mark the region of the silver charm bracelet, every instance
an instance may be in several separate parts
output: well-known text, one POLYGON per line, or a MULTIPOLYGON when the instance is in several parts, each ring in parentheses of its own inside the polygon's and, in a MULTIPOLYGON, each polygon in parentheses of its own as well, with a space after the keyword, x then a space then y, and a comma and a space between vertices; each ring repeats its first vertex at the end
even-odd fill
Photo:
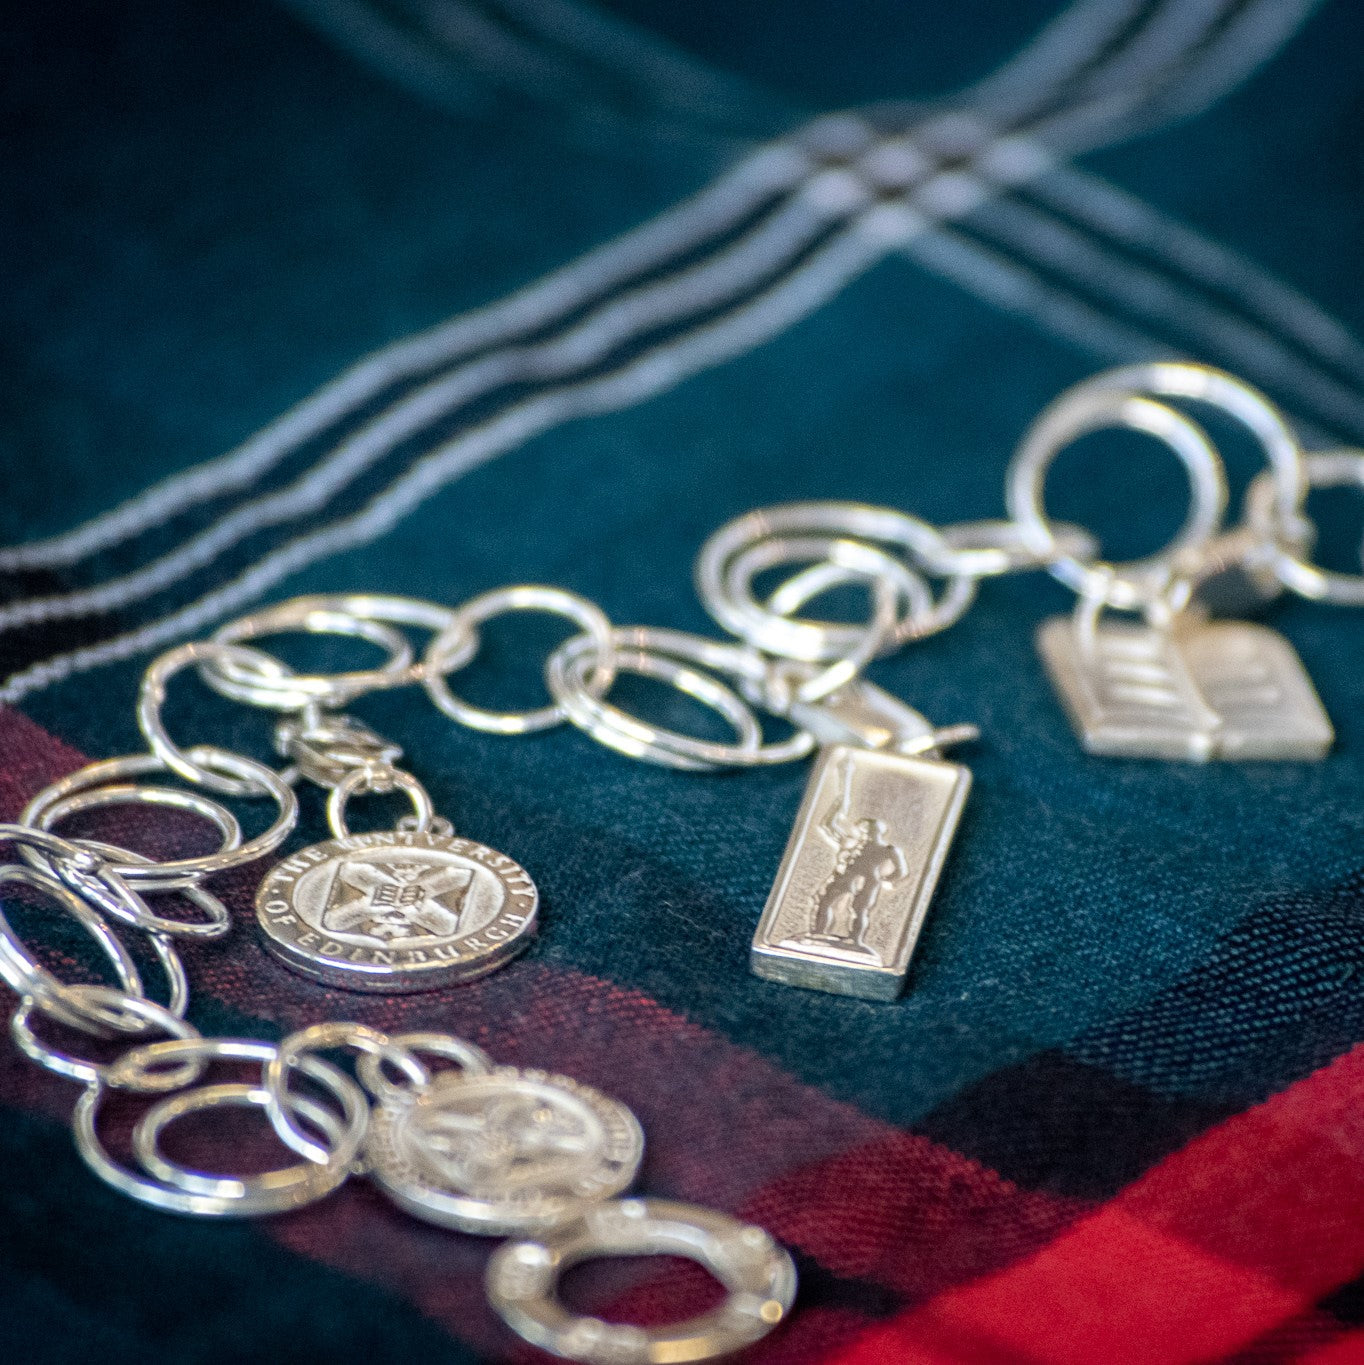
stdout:
POLYGON ((72 1120, 81 1157, 106 1182, 154 1208, 208 1216, 269 1214, 310 1204, 361 1172, 414 1216, 460 1230, 512 1238, 489 1263, 490 1302, 525 1339, 568 1358, 608 1362, 701 1360, 752 1343, 787 1316, 796 1290, 792 1260, 764 1231, 694 1206, 626 1197, 644 1150, 639 1124, 622 1104, 564 1077, 495 1065, 474 1045, 439 1033, 388 1036, 358 1023, 318 1023, 277 1043, 203 1037, 185 1019, 190 992, 174 941, 228 934, 231 918, 204 881, 276 850, 296 826, 298 781, 325 787, 331 839, 287 856, 263 877, 255 905, 264 945, 291 970, 344 989, 393 992, 456 984, 500 967, 531 942, 539 901, 532 878, 508 856, 454 833, 392 744, 343 709, 368 693, 419 684, 452 720, 492 734, 529 734, 566 721, 625 755, 687 771, 754 766, 818 757, 752 948, 753 971, 780 982, 878 1000, 898 996, 970 786, 970 771, 942 751, 977 734, 973 725, 937 726, 862 676, 871 661, 961 620, 984 578, 1043 567, 1078 593, 1075 615, 1043 623, 1038 649, 1085 748, 1098 754, 1186 759, 1321 759, 1333 740, 1330 723, 1295 652, 1277 633, 1241 620, 1210 619, 1209 601, 1263 605, 1285 590, 1320 601, 1364 605, 1364 578, 1316 568, 1304 503, 1310 487, 1364 483, 1364 452, 1304 453, 1270 400, 1229 375, 1194 364, 1156 363, 1107 372, 1061 395, 1027 432, 1007 477, 1009 520, 936 527, 904 512, 852 503, 793 503, 743 515, 711 536, 697 559, 697 591, 732 642, 662 628, 613 626, 596 605, 561 589, 526 584, 493 590, 454 608, 395 596, 351 592, 298 598, 254 612, 155 659, 144 676, 136 714, 150 752, 95 762, 45 788, 1 834, 21 855, 0 877, 45 896, 87 932, 110 963, 117 986, 61 982, 0 916, 0 975, 21 998, 10 1027, 17 1046, 41 1066, 86 1085, 72 1120), (1042 492, 1050 460, 1079 436, 1115 425, 1160 438, 1186 465, 1195 496, 1185 524, 1167 550, 1136 563, 1105 563, 1087 532, 1049 521, 1042 492), (674 1253, 700 1260, 729 1290, 722 1307, 669 1328, 643 1329, 569 1315, 554 1295, 561 1271, 584 1258, 674 1253), (460 698, 450 680, 478 654, 481 626, 502 611, 558 613, 579 629, 545 663, 550 704, 526 712, 486 711, 460 698), (160 1137, 178 1118, 223 1106, 260 1108, 298 1162, 258 1176, 217 1176, 167 1158, 160 1137), (168 682, 189 668, 221 695, 274 713, 283 772, 211 744, 180 747, 160 718, 168 682), (88 809, 127 804, 178 809, 208 821, 221 838, 216 853, 160 862, 104 842, 61 835, 62 822, 88 809), (734 730, 730 742, 707 741, 643 721, 608 699, 622 672, 660 680, 714 709, 734 730), (1223 464, 1208 434, 1171 400, 1209 404, 1248 428, 1270 463, 1251 485, 1240 525, 1226 531, 1223 464), (302 674, 263 650, 261 639, 298 631, 362 638, 386 652, 381 666, 339 674, 302 674), (105 1149, 97 1124, 108 1091, 147 1097, 124 1165, 105 1149), (352 797, 402 791, 413 809, 392 831, 352 833, 346 814, 352 797), (871 619, 846 624, 798 614, 827 591, 852 584, 869 589, 871 619), (110 1063, 87 1061, 42 1040, 38 1017, 129 1049, 110 1063), (166 978, 165 1005, 154 1000, 123 937, 144 932, 166 978), (224 800, 269 799, 270 826, 249 840, 224 800), (260 1065, 259 1084, 202 1081, 216 1063, 260 1065), (151 905, 172 892, 194 909, 187 919, 151 905), (356 1052, 356 1079, 318 1054, 356 1052), (792 574, 761 598, 755 581, 785 566, 792 574), (790 734, 769 739, 758 712, 786 721, 790 734), (430 633, 420 660, 408 632, 430 633), (146 781, 156 774, 182 778, 185 788, 146 781))

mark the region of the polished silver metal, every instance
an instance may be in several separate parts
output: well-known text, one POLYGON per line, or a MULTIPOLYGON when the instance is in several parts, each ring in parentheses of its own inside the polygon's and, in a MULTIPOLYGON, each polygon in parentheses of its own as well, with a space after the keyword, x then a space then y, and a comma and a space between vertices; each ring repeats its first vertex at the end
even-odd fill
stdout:
MULTIPOLYGON (((894 510, 855 503, 809 502, 777 505, 746 514, 724 525, 703 544, 695 565, 695 582, 703 604, 724 628, 746 642, 777 656, 811 662, 836 662, 862 645, 868 627, 815 621, 792 621, 754 596, 745 553, 761 543, 780 537, 825 536, 876 546, 890 545, 906 553, 913 567, 931 572, 951 554, 939 531, 927 522, 894 510)), ((883 652, 944 629, 959 620, 975 599, 976 579, 967 574, 949 575, 943 595, 928 612, 907 611, 881 644, 883 652)))
POLYGON ((388 657, 380 667, 332 674, 299 674, 270 655, 268 666, 240 655, 209 655, 200 664, 201 675, 211 687, 233 700, 284 711, 300 710, 311 702, 328 709, 339 709, 366 693, 411 684, 422 675, 410 641, 394 624, 414 624, 435 628, 435 622, 448 620, 445 609, 430 604, 366 594, 329 594, 293 598, 227 623, 211 636, 212 643, 236 645, 274 635, 292 633, 331 634, 362 639, 384 650, 388 657))
POLYGON ((836 743, 822 750, 814 766, 782 863, 753 940, 750 961, 754 974, 790 985, 877 1000, 892 1000, 900 994, 927 910, 949 852, 971 782, 970 770, 956 763, 836 743))
POLYGON ((70 1010, 93 1017, 129 1019, 135 1023, 138 1034, 159 1030, 177 1038, 199 1038, 199 1031, 177 1014, 149 999, 100 985, 79 983, 60 986, 48 999, 25 995, 11 1019, 10 1031, 13 1041, 26 1056, 54 1074, 86 1083, 107 1077, 110 1065, 85 1060, 42 1041, 33 1030, 32 1019, 34 1012, 51 1013, 51 1000, 58 999, 70 1010))
POLYGON ((253 778, 228 775, 196 760, 194 750, 186 751, 171 739, 162 715, 169 682, 179 673, 194 664, 203 669, 210 663, 237 660, 258 661, 260 669, 287 671, 284 666, 269 656, 245 647, 210 640, 190 642, 171 649, 154 660, 144 673, 137 701, 137 718, 139 727, 153 754, 162 760, 165 767, 187 781, 223 795, 246 798, 262 795, 262 786, 253 778))
POLYGON ((297 818, 297 800, 292 789, 267 766, 213 746, 198 746, 188 751, 197 765, 256 784, 254 795, 269 795, 277 805, 276 818, 267 830, 244 843, 236 843, 227 831, 237 827, 234 818, 199 792, 121 784, 123 779, 166 771, 170 765, 156 754, 134 755, 96 761, 52 783, 28 803, 17 822, 48 831, 64 814, 103 804, 132 802, 175 807, 208 817, 225 833, 224 846, 213 854, 157 863, 135 855, 113 865, 116 872, 137 889, 178 890, 195 885, 203 878, 256 860, 277 848, 292 830, 297 818), (79 794, 77 804, 68 802, 79 794))
POLYGON ((856 671, 876 657, 897 647, 895 642, 914 620, 925 620, 936 606, 928 582, 917 570, 876 545, 831 535, 787 535, 773 536, 743 547, 725 566, 726 586, 749 620, 744 642, 762 652, 786 659, 800 659, 800 650, 810 650, 809 639, 831 624, 792 619, 793 613, 822 593, 846 583, 862 582, 872 590, 873 614, 846 651, 830 662, 834 668, 855 660, 856 671), (753 580, 772 568, 804 562, 809 566, 780 585, 763 605, 757 602, 753 580))
POLYGON ((357 1076, 368 1091, 379 1101, 412 1098, 415 1090, 431 1084, 432 1074, 421 1063, 417 1054, 431 1055, 456 1063, 464 1074, 483 1074, 491 1070, 494 1064, 488 1054, 474 1044, 454 1036, 428 1031, 418 1031, 389 1036, 389 1043, 402 1051, 404 1058, 402 1068, 410 1083, 407 1087, 394 1082, 385 1074, 384 1065, 388 1059, 381 1051, 362 1052, 356 1062, 357 1076), (408 1062, 415 1062, 420 1074, 414 1076, 408 1062))
MULTIPOLYGON (((399 1067, 413 1084, 422 1085, 430 1080, 424 1066, 381 1031, 347 1020, 310 1025, 285 1037, 263 1068, 262 1085, 267 1097, 264 1109, 278 1138, 294 1152, 314 1162, 325 1163, 338 1140, 332 1135, 327 1146, 314 1141, 292 1116, 298 1111, 298 1098, 288 1090, 292 1070, 305 1070, 303 1063, 312 1053, 332 1049, 351 1049, 399 1067)), ((362 1107, 352 1107, 347 1116, 349 1139, 357 1146, 363 1140, 368 1122, 368 1112, 362 1107)))
POLYGON ((281 720, 275 730, 275 751, 294 762, 280 775, 291 784, 302 777, 317 785, 329 788, 336 786, 354 769, 364 767, 390 767, 403 757, 402 747, 386 739, 353 716, 323 711, 314 704, 281 720))
POLYGON ((428 832, 396 830, 345 836, 306 848, 282 860, 264 877, 256 896, 256 913, 266 947, 287 967, 313 979, 351 990, 389 993, 431 989, 470 980, 497 968, 528 946, 536 926, 538 893, 527 872, 507 856, 470 840, 428 832))
POLYGON ((607 691, 614 677, 611 626, 603 611, 587 599, 562 589, 524 584, 495 589, 470 599, 454 611, 449 625, 430 643, 423 661, 423 682, 432 701, 443 712, 464 725, 477 730, 504 735, 533 733, 560 724, 566 717, 559 703, 528 711, 493 711, 472 705, 456 695, 447 683, 449 674, 466 665, 477 651, 466 648, 469 638, 477 642, 477 627, 508 611, 539 611, 562 616, 574 623, 593 643, 593 668, 584 685, 596 696, 607 691))
POLYGON ((987 519, 951 524, 938 528, 945 552, 933 550, 924 555, 925 566, 931 572, 944 576, 963 575, 978 579, 1047 568, 1056 555, 1083 560, 1097 558, 1099 544, 1095 537, 1080 527, 1062 523, 1052 525, 1054 546, 1043 553, 1030 543, 1021 527, 1011 520, 987 519))
POLYGON ((415 777, 388 764, 364 764, 350 769, 330 790, 326 805, 328 825, 336 839, 349 838, 351 833, 346 821, 346 809, 351 798, 358 794, 386 794, 401 791, 412 803, 413 832, 425 834, 430 831, 435 812, 429 794, 415 777))
MULTIPOLYGON (((129 1029, 115 1019, 101 1018, 79 1008, 77 1002, 65 993, 66 985, 26 947, 0 909, 0 976, 20 997, 33 997, 46 1014, 70 1027, 104 1038, 129 1029)), ((0 886, 15 884, 26 886, 56 903, 93 939, 113 969, 120 990, 128 996, 148 999, 137 964, 121 940, 96 909, 64 883, 33 867, 22 864, 4 864, 0 866, 0 886)), ((150 935, 151 943, 169 983, 169 1010, 182 1017, 188 1003, 188 987, 182 964, 171 942, 162 935, 150 935)))
POLYGON ((1060 616, 1044 623, 1038 633, 1039 652, 1085 750, 1107 756, 1168 759, 1201 762, 1217 759, 1316 760, 1325 756, 1334 740, 1333 728, 1298 657, 1286 640, 1267 628, 1244 622, 1212 622, 1188 616, 1167 629, 1127 621, 1091 621, 1060 616))
POLYGON ((510 1327, 531 1344, 563 1358, 601 1365, 675 1365, 730 1355, 760 1340, 788 1316, 795 1298, 797 1278, 792 1258, 763 1230, 711 1209, 655 1199, 631 1199, 599 1204, 587 1210, 581 1219, 530 1241, 507 1243, 490 1260, 486 1279, 489 1301, 510 1327), (724 1302, 715 1309, 674 1324, 646 1328, 570 1314, 556 1297, 560 1277, 573 1265, 599 1257, 676 1255, 699 1262, 729 1291, 724 1302))
POLYGON ((644 1138, 636 1118, 623 1104, 569 1078, 535 1070, 499 1067, 482 1074, 443 1072, 416 1093, 385 1097, 373 1114, 366 1149, 370 1177, 404 1210, 427 1221, 487 1236, 541 1232, 577 1217, 595 1203, 620 1192, 633 1181, 643 1155, 644 1138))
MULTIPOLYGON (((90 893, 84 893, 101 911, 127 925, 150 934, 187 938, 218 939, 230 932, 232 920, 229 909, 220 899, 197 884, 192 884, 173 893, 182 896, 201 911, 205 917, 199 921, 158 914, 152 910, 145 897, 159 893, 159 887, 143 887, 140 892, 130 892, 131 901, 126 904, 116 901, 107 904, 90 893)), ((115 862, 154 865, 152 858, 97 840, 83 839, 72 842, 107 866, 115 862)), ((35 844, 28 855, 28 861, 42 870, 49 870, 46 856, 35 844)), ((63 812, 59 807, 53 809, 58 819, 63 812)))
POLYGON ((1007 507, 1027 546, 1047 560, 1050 573, 1081 595, 1122 609, 1145 608, 1167 591, 1180 557, 1194 557, 1211 543, 1221 529, 1228 496, 1223 463, 1202 428, 1177 410, 1151 399, 1090 381, 1066 391, 1047 407, 1026 433, 1010 464, 1006 486, 1007 507), (1118 564, 1061 553, 1054 527, 1045 510, 1044 490, 1048 468, 1057 455, 1076 439, 1113 426, 1147 433, 1163 442, 1178 456, 1188 472, 1193 496, 1185 522, 1168 547, 1141 560, 1118 564))
POLYGON ((14 843, 29 863, 61 881, 103 913, 141 927, 140 921, 150 913, 142 900, 88 841, 72 841, 47 831, 20 824, 0 824, 0 841, 14 843))
POLYGON ((550 657, 545 671, 549 688, 571 722, 594 739, 629 756, 679 769, 705 771, 726 767, 774 764, 802 758, 812 750, 813 738, 799 731, 784 740, 763 742, 761 724, 742 698, 719 680, 685 665, 693 664, 760 686, 769 677, 770 663, 754 650, 674 630, 648 627, 617 627, 612 633, 615 671, 636 673, 662 681, 712 707, 735 727, 736 741, 730 744, 702 740, 641 720, 588 690, 595 645, 590 637, 578 636, 564 642, 550 657))
MULTIPOLYGON (((1312 600, 1352 606, 1364 606, 1364 576, 1322 569, 1277 536, 1276 485, 1268 473, 1257 476, 1246 494, 1246 516, 1248 524, 1256 530, 1266 546, 1264 557, 1279 581, 1294 593, 1312 600)), ((1304 461, 1307 481, 1311 488, 1344 487, 1364 487, 1364 450, 1336 450, 1309 454, 1304 461)))
POLYGON ((1200 363, 1184 361, 1156 361, 1115 368, 1093 377, 1078 387, 1180 399, 1206 404, 1241 423, 1261 445, 1269 465, 1268 474, 1274 489, 1273 514, 1276 531, 1291 543, 1299 542, 1303 507, 1308 485, 1301 446, 1278 407, 1259 390, 1227 372, 1200 363))
MULTIPOLYGON (((301 1058, 300 1068, 340 1108, 342 1119, 337 1142, 328 1149, 326 1162, 306 1162, 254 1177, 214 1176, 175 1169, 173 1181, 139 1174, 114 1160, 98 1135, 98 1117, 102 1100, 111 1088, 153 1093, 182 1088, 184 1068, 224 1060, 268 1063, 277 1051, 272 1044, 243 1039, 191 1038, 148 1044, 131 1050, 90 1082, 74 1108, 73 1125, 78 1152, 89 1168, 117 1190, 143 1203, 162 1210, 208 1216, 258 1216, 299 1208, 326 1196, 350 1175, 368 1109, 362 1091, 349 1077, 318 1057, 301 1058)), ((135 1147, 155 1147, 155 1136, 165 1124, 181 1114, 224 1105, 247 1104, 265 1109, 269 1096, 262 1088, 213 1086, 187 1093, 168 1108, 160 1108, 135 1147)), ((327 1117, 320 1116, 319 1127, 327 1131, 327 1117)))

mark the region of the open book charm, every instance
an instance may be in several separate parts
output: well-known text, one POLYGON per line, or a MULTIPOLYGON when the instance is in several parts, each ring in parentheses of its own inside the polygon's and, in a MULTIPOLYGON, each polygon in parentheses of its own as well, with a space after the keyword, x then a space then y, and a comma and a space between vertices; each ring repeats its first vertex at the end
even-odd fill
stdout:
POLYGON ((903 987, 910 960, 972 781, 968 768, 943 760, 837 743, 819 753, 779 871, 753 941, 750 963, 755 974, 787 984, 878 1000, 895 999, 903 987))
POLYGON ((1303 665, 1288 641, 1270 629, 1246 622, 1186 622, 1169 631, 1124 622, 1100 623, 1089 640, 1079 633, 1070 617, 1045 621, 1038 633, 1038 647, 1053 683, 1087 752, 1101 755, 1186 760, 1316 760, 1324 757, 1334 740, 1334 731, 1303 665))

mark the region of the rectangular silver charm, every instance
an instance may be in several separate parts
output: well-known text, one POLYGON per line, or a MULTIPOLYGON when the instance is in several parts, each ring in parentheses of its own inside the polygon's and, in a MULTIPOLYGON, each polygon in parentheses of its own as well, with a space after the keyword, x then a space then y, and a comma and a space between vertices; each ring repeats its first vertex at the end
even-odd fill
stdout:
POLYGON ((1313 760, 1323 758, 1334 740, 1333 728, 1293 647, 1274 631, 1246 622, 1187 622, 1168 632, 1137 624, 1110 621, 1095 628, 1092 648, 1085 650, 1070 618, 1054 618, 1044 623, 1038 634, 1038 647, 1053 683, 1086 750, 1101 755, 1206 761, 1212 759, 1313 760))
POLYGON ((931 899, 954 836, 971 780, 969 769, 955 763, 836 743, 820 751, 773 888, 753 940, 750 962, 755 974, 791 985, 871 999, 888 1000, 898 997, 931 899))

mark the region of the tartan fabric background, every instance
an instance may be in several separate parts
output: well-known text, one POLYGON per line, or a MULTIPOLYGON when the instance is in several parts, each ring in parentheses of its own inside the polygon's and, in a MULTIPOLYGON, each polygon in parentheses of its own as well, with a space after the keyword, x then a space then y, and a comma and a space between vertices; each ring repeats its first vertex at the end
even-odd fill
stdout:
MULTIPOLYGON (((1007 453, 1035 412, 1065 385, 1114 360, 1176 352, 1225 365, 1273 393, 1316 444, 1364 442, 1364 13, 1348 0, 1077 4, 864 5, 414 0, 77 2, 12 8, 3 27, 2 542, 50 538, 239 443, 369 352, 585 260, 451 350, 381 382, 254 465, 211 466, 192 496, 146 501, 99 533, 8 559, 0 638, 12 707, 0 713, 0 819, 82 759, 140 749, 131 704, 153 636, 200 632, 238 600, 358 587, 454 601, 505 581, 556 582, 598 599, 615 619, 708 629, 689 582, 695 548, 727 516, 786 497, 856 497, 946 520, 998 515, 1007 453), (308 481, 387 409, 452 373, 460 378, 407 427, 326 483, 308 481), (449 458, 400 509, 382 498, 432 454, 449 458), (599 246, 660 214, 652 246, 599 246)), ((541 885, 545 928, 532 952, 484 982, 403 1000, 352 997, 290 976, 260 949, 248 925, 257 869, 220 879, 240 926, 227 941, 186 951, 200 1028, 265 1037, 325 1017, 454 1030, 508 1062, 565 1071, 630 1103, 650 1141, 639 1189, 741 1211, 791 1246, 803 1276, 797 1315, 745 1358, 758 1363, 1364 1361, 1364 898, 1361 874, 1364 642, 1350 613, 1292 602, 1268 613, 1301 652, 1339 731, 1326 763, 1196 767, 1094 760, 1080 754, 1031 650, 1034 625, 1068 601, 1047 579, 993 583, 962 626, 878 666, 873 676, 939 722, 977 721, 976 785, 903 1000, 887 1007, 790 990, 749 976, 746 947, 798 802, 806 768, 692 777, 629 762, 568 731, 506 741, 456 730, 414 693, 368 698, 354 710, 395 740, 459 830, 509 852, 541 885)), ((531 1361, 482 1303, 486 1243, 414 1223, 361 1183, 296 1216, 230 1226, 158 1215, 113 1194, 78 1163, 66 1125, 75 1089, 0 1048, 0 1356, 9 1361, 531 1361)), ((1118 443, 1063 505, 1132 549, 1156 543, 1181 517, 1179 479, 1118 443)), ((577 1301, 609 1315, 678 1316, 708 1291, 694 1269, 667 1262, 583 1275, 577 1301)), ((262 753, 268 724, 184 686, 169 713, 176 732, 262 753)), ((469 694, 531 703, 538 683, 512 656, 551 637, 495 629, 469 694)), ((1359 520, 1344 496, 1315 502, 1336 564, 1357 556, 1359 520)), ((196 832, 132 820, 126 836, 151 853, 182 847, 196 832)), ((59 926, 31 913, 21 923, 57 957, 83 958, 59 926)), ((314 800, 295 841, 322 837, 314 800)))

